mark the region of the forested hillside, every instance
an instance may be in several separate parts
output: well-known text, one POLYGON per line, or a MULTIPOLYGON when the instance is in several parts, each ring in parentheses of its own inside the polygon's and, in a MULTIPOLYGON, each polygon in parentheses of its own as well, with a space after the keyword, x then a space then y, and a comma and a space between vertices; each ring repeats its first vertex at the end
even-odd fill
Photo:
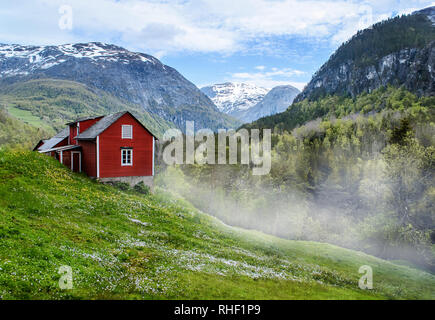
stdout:
POLYGON ((421 13, 394 17, 378 23, 367 29, 359 31, 350 39, 339 47, 329 60, 327 64, 328 67, 338 67, 343 61, 354 60, 356 67, 361 67, 373 64, 383 57, 393 52, 397 52, 404 48, 422 48, 431 42, 435 40, 435 28, 431 27, 431 20, 427 17, 426 13, 420 12, 421 13))
MULTIPOLYGON (((47 79, 43 79, 0 86, 0 105, 4 116, 16 119, 15 123, 22 122, 17 126, 30 128, 20 132, 20 140, 32 141, 34 145, 43 135, 45 139, 64 128, 66 123, 80 117, 87 116, 103 115, 125 110, 129 110, 152 131, 161 136, 165 130, 174 125, 144 110, 141 106, 126 102, 112 96, 100 90, 92 89, 82 84, 70 81, 47 79), (30 127, 43 130, 46 134, 27 134, 32 131, 30 127)), ((7 126, 2 126, 0 133, 3 138, 0 145, 14 144, 16 134, 7 126)))
MULTIPOLYGON (((273 158, 271 176, 256 178, 251 176, 248 168, 233 169, 218 183, 213 183, 221 200, 200 203, 228 221, 258 229, 287 238, 325 241, 365 251, 383 258, 405 260, 435 272, 435 132, 434 59, 435 29, 433 22, 435 9, 431 7, 413 14, 386 20, 358 33, 339 48, 319 70, 293 104, 283 113, 260 119, 242 128, 273 129, 273 158), (224 200, 229 198, 234 207, 226 211, 218 205, 224 200), (242 218, 234 217, 230 211, 239 209, 244 213, 242 218)), ((184 168, 185 179, 194 185, 204 178, 205 170, 184 168)), ((214 172, 213 177, 222 175, 214 172)))
POLYGON ((381 86, 370 94, 363 93, 354 98, 337 95, 330 95, 311 101, 307 99, 292 104, 287 110, 282 113, 259 119, 251 124, 247 124, 242 127, 247 128, 266 128, 274 130, 277 133, 285 131, 289 131, 310 121, 319 119, 342 118, 351 115, 368 115, 376 113, 386 109, 396 110, 400 111, 417 105, 425 107, 430 110, 435 107, 435 96, 424 96, 419 98, 414 94, 402 88, 396 88, 392 86, 381 86))
POLYGON ((37 127, 30 125, 18 120, 10 115, 4 108, 0 108, 0 147, 23 148, 28 150, 32 149, 39 140, 46 138, 50 135, 50 131, 46 131, 40 127, 37 127))
POLYGON ((381 88, 370 94, 362 94, 354 100, 335 96, 312 102, 305 101, 294 104, 282 115, 262 119, 260 127, 274 128, 272 168, 269 176, 252 176, 250 166, 182 166, 180 171, 170 169, 162 177, 163 185, 182 194, 200 208, 215 215, 228 223, 259 230, 289 239, 310 240, 333 243, 367 252, 383 258, 409 261, 429 270, 435 271, 435 216, 434 212, 435 194, 435 113, 433 97, 418 97, 405 89, 381 88), (326 118, 305 122, 323 115, 326 118), (282 121, 273 122, 281 117, 282 121))
POLYGON ((296 97, 296 102, 308 99, 313 101, 328 95, 336 95, 354 97, 365 92, 370 92, 378 87, 390 85, 403 86, 408 90, 419 95, 435 95, 435 23, 435 7, 431 7, 409 15, 399 16, 378 23, 364 30, 360 31, 340 47, 336 51, 330 58, 314 75, 301 94, 296 97))

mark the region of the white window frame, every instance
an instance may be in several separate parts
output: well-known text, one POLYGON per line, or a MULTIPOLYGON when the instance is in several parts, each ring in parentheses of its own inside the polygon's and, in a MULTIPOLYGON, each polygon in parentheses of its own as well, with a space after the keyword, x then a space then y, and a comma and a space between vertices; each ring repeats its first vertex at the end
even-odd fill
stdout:
POLYGON ((121 132, 122 139, 133 139, 133 125, 122 125, 121 132), (124 136, 124 128, 129 128, 130 130, 131 136, 129 137, 124 136))
MULTIPOLYGON (((131 148, 122 148, 121 151, 121 166, 133 166, 133 149, 131 148), (124 163, 123 160, 123 155, 124 151, 130 151, 130 163, 124 163)), ((126 159, 128 159, 127 153, 126 155, 126 159)))

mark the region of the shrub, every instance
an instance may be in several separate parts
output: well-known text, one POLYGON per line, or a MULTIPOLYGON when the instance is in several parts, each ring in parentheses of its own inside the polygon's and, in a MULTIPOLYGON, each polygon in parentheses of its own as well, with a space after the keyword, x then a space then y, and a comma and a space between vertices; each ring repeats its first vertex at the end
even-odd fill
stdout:
POLYGON ((134 190, 139 193, 144 194, 146 195, 150 193, 150 187, 146 185, 145 185, 143 181, 140 182, 134 186, 134 190))
POLYGON ((109 182, 109 184, 110 184, 116 188, 121 189, 119 190, 126 191, 131 190, 131 188, 129 184, 124 182, 114 181, 116 182, 109 182))

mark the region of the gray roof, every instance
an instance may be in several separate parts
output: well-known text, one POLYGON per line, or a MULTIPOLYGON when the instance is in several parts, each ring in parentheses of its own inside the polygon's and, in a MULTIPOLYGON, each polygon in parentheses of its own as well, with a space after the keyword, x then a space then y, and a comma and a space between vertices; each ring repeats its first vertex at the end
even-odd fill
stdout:
POLYGON ((123 111, 105 116, 100 120, 89 128, 77 136, 76 139, 80 140, 81 139, 86 140, 90 139, 94 139, 111 125, 129 111, 123 111))
POLYGON ((105 116, 89 116, 87 117, 83 117, 79 118, 74 121, 67 123, 67 125, 73 124, 79 122, 89 120, 100 118, 105 116))
POLYGON ((55 151, 65 151, 67 150, 78 149, 82 147, 79 145, 68 145, 66 146, 57 147, 53 148, 44 150, 38 150, 38 152, 43 153, 45 153, 55 151))
POLYGON ((43 141, 44 142, 43 145, 38 148, 38 151, 42 151, 51 149, 52 148, 57 144, 69 136, 69 127, 67 127, 61 131, 51 138, 43 141))

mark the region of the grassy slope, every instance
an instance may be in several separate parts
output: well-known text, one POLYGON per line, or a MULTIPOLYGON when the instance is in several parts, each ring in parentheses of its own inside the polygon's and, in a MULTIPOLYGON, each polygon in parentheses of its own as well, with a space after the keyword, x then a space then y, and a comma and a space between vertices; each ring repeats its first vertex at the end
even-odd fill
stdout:
POLYGON ((25 123, 33 126, 43 128, 51 133, 56 132, 63 128, 66 122, 73 120, 79 117, 93 115, 102 115, 124 110, 129 110, 134 114, 148 127, 157 135, 162 135, 166 129, 174 126, 157 116, 151 114, 147 112, 140 106, 125 102, 102 91, 90 88, 82 84, 72 81, 48 79, 40 79, 0 87, 0 105, 6 108, 11 115, 25 123))
POLYGON ((326 244, 283 240, 256 232, 229 227, 180 200, 176 200, 160 191, 156 195, 144 196, 130 192, 124 192, 90 180, 84 176, 74 174, 52 159, 36 153, 0 151, 0 298, 9 299, 36 298, 100 298, 157 299, 161 298, 214 299, 325 299, 434 298, 435 276, 409 267, 396 265, 368 255, 326 244), (374 291, 364 291, 357 288, 358 270, 361 265, 371 265, 374 272, 374 291), (74 289, 63 291, 58 288, 58 268, 62 265, 71 265, 74 275, 74 289))
POLYGON ((13 117, 5 110, 0 107, 0 146, 5 146, 15 148, 20 148, 31 149, 35 146, 36 142, 48 136, 49 135, 49 131, 44 130, 44 127, 34 126, 20 121, 13 117))

